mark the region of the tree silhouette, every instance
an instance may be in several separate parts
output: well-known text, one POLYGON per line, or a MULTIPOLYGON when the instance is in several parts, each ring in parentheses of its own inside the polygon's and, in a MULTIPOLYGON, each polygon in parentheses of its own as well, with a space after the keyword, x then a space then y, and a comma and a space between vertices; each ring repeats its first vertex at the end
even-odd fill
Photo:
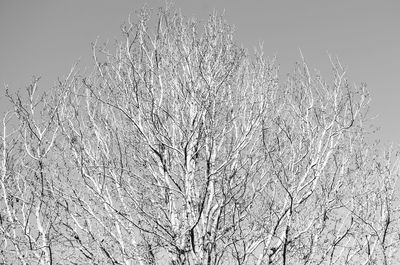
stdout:
POLYGON ((1 195, 0 199, 1 257, 3 263, 40 264, 346 264, 394 264, 399 243, 398 203, 394 192, 398 175, 397 151, 392 149, 382 152, 367 141, 366 116, 370 98, 366 85, 352 86, 348 83, 345 70, 338 60, 331 59, 333 74, 332 82, 328 83, 317 74, 311 73, 303 57, 286 80, 280 80, 275 60, 266 58, 261 51, 251 54, 235 43, 232 28, 218 14, 212 14, 205 23, 185 18, 171 8, 160 9, 157 15, 146 9, 140 11, 135 22, 130 21, 122 27, 122 38, 113 48, 93 42, 94 71, 87 76, 74 69, 47 94, 37 96, 38 78, 27 88, 27 96, 8 95, 15 108, 4 116, 1 150, 1 195))

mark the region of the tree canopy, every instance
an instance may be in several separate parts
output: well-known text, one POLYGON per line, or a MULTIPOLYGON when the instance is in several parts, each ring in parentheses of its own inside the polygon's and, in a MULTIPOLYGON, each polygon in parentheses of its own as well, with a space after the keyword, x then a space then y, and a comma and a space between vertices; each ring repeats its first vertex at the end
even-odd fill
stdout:
POLYGON ((154 12, 143 8, 134 20, 121 27, 121 40, 113 47, 93 43, 93 72, 84 74, 75 68, 46 93, 39 93, 37 77, 26 89, 26 95, 7 93, 14 109, 5 114, 1 136, 0 261, 6 264, 205 264, 395 264, 399 247, 399 205, 395 191, 398 172, 397 149, 381 150, 367 140, 369 131, 365 125, 370 97, 365 84, 350 86, 345 69, 339 61, 331 58, 332 78, 329 82, 310 69, 303 57, 286 79, 282 79, 275 58, 269 59, 259 50, 252 55, 235 42, 233 29, 219 14, 211 14, 205 23, 185 18, 171 7, 154 12))

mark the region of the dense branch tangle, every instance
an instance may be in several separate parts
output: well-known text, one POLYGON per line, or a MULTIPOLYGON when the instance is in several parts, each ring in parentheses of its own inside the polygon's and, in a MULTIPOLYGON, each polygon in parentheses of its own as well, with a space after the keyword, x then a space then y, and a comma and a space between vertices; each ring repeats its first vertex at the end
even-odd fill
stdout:
MULTIPOLYGON (((223 23, 219 16, 211 16, 202 36, 197 24, 192 21, 185 22, 179 14, 164 14, 159 17, 157 29, 154 38, 145 24, 145 17, 136 25, 131 24, 124 31, 126 40, 119 45, 115 54, 103 54, 106 61, 100 62, 94 54, 98 70, 95 76, 85 82, 86 105, 91 128, 72 128, 73 131, 92 130, 97 138, 90 138, 83 150, 95 150, 89 155, 95 165, 103 155, 110 162, 114 156, 117 160, 113 166, 107 166, 106 175, 114 180, 112 184, 116 197, 110 196, 104 204, 115 209, 115 216, 122 210, 127 216, 116 217, 127 223, 131 222, 134 227, 147 232, 152 239, 147 239, 152 249, 166 245, 175 263, 195 262, 200 263, 205 260, 215 263, 219 258, 216 242, 222 242, 222 249, 229 246, 222 240, 237 227, 237 220, 246 218, 248 200, 254 197, 254 192, 249 194, 250 182, 262 176, 259 143, 255 139, 260 136, 262 118, 268 110, 276 86, 274 69, 266 62, 262 61, 256 65, 251 64, 246 57, 244 51, 233 43, 231 28, 223 23)), ((102 167, 93 170, 105 171, 102 167)), ((102 190, 97 190, 95 194, 101 194, 102 190)), ((105 184, 95 183, 99 187, 105 184)))
POLYGON ((90 76, 82 77, 74 70, 49 96, 44 97, 42 110, 35 102, 34 90, 28 90, 30 97, 26 106, 20 96, 12 97, 21 126, 13 134, 3 133, 2 178, 2 221, 5 215, 7 222, 1 225, 6 252, 2 254, 5 261, 13 260, 10 253, 16 254, 21 262, 107 264, 357 264, 364 262, 368 264, 381 260, 388 264, 394 260, 393 254, 398 246, 397 229, 398 217, 394 193, 397 170, 394 151, 382 158, 374 154, 366 144, 364 124, 369 97, 365 86, 351 87, 339 62, 332 62, 334 77, 331 85, 310 72, 304 58, 285 82, 278 83, 278 68, 261 53, 250 55, 235 43, 232 28, 224 22, 223 17, 213 14, 204 25, 192 19, 187 20, 171 9, 161 9, 153 22, 148 10, 142 9, 135 23, 130 21, 122 29, 123 38, 111 53, 106 45, 93 44, 94 71, 90 76), (36 191, 31 193, 17 191, 7 179, 26 181, 40 173, 42 181, 24 184, 36 191), (21 217, 12 212, 10 196, 22 195, 21 217), (35 108, 45 113, 43 122, 36 119, 35 108), (31 228, 23 241, 17 237, 26 227, 31 228), (36 215, 36 223, 23 217, 27 213, 36 215), (20 155, 23 159, 11 160, 12 155, 20 155), (57 162, 58 170, 50 166, 57 162), (11 170, 17 163, 21 168, 11 170))

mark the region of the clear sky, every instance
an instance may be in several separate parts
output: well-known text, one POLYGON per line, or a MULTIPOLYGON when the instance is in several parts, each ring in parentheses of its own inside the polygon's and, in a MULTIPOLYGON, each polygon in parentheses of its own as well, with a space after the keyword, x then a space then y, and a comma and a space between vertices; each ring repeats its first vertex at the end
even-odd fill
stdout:
MULTIPOLYGON (((263 41, 266 56, 277 56, 281 68, 281 75, 293 68, 294 62, 299 59, 299 47, 312 68, 320 69, 324 76, 329 75, 330 64, 327 54, 337 55, 348 70, 348 78, 355 83, 366 82, 372 94, 372 113, 377 116, 375 124, 381 127, 379 135, 384 142, 400 143, 400 124, 397 119, 400 113, 400 87, 398 79, 400 74, 400 1, 396 0, 338 0, 334 1, 314 0, 273 1, 261 0, 176 0, 175 4, 185 16, 194 16, 203 20, 214 10, 225 13, 228 23, 236 25, 236 40, 250 50, 263 41)), ((8 84, 10 90, 14 91, 27 85, 34 75, 41 76, 43 89, 47 89, 60 77, 66 75, 71 66, 80 58, 82 67, 89 66, 91 53, 90 44, 98 35, 100 41, 112 41, 120 37, 119 27, 127 18, 129 13, 133 13, 146 3, 151 7, 157 8, 164 5, 164 1, 147 1, 137 0, 127 1, 95 0, 41 1, 0 0, 0 114, 8 108, 4 96, 4 84, 8 84)))

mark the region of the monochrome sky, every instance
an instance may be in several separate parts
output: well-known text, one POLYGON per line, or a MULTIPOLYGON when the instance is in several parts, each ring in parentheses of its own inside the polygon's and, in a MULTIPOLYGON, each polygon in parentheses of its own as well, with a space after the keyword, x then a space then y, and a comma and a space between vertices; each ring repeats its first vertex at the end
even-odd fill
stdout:
MULTIPOLYGON (((300 59, 300 48, 311 68, 320 70, 323 76, 330 77, 330 65, 328 54, 339 57, 342 64, 346 66, 349 80, 356 84, 366 82, 372 94, 371 115, 375 117, 374 123, 382 128, 377 135, 385 142, 400 143, 400 123, 398 118, 400 114, 400 81, 400 0, 378 1, 374 0, 338 0, 334 1, 314 0, 291 1, 281 0, 270 1, 262 0, 176 0, 175 5, 186 16, 205 20, 211 11, 224 12, 228 23, 235 25, 236 31, 236 40, 250 51, 262 42, 265 55, 272 57, 276 55, 281 68, 282 77, 293 68, 295 62, 300 59)), ((90 71, 91 49, 90 43, 97 38, 102 42, 108 41, 112 42, 120 37, 119 26, 132 14, 144 5, 154 8, 164 6, 165 2, 160 0, 154 1, 131 0, 117 1, 94 0, 42 1, 0 0, 0 114, 4 113, 9 107, 3 95, 5 83, 12 92, 23 88, 31 81, 33 75, 42 77, 41 85, 43 90, 49 89, 59 77, 65 76, 73 64, 80 60, 79 68, 90 71)))

